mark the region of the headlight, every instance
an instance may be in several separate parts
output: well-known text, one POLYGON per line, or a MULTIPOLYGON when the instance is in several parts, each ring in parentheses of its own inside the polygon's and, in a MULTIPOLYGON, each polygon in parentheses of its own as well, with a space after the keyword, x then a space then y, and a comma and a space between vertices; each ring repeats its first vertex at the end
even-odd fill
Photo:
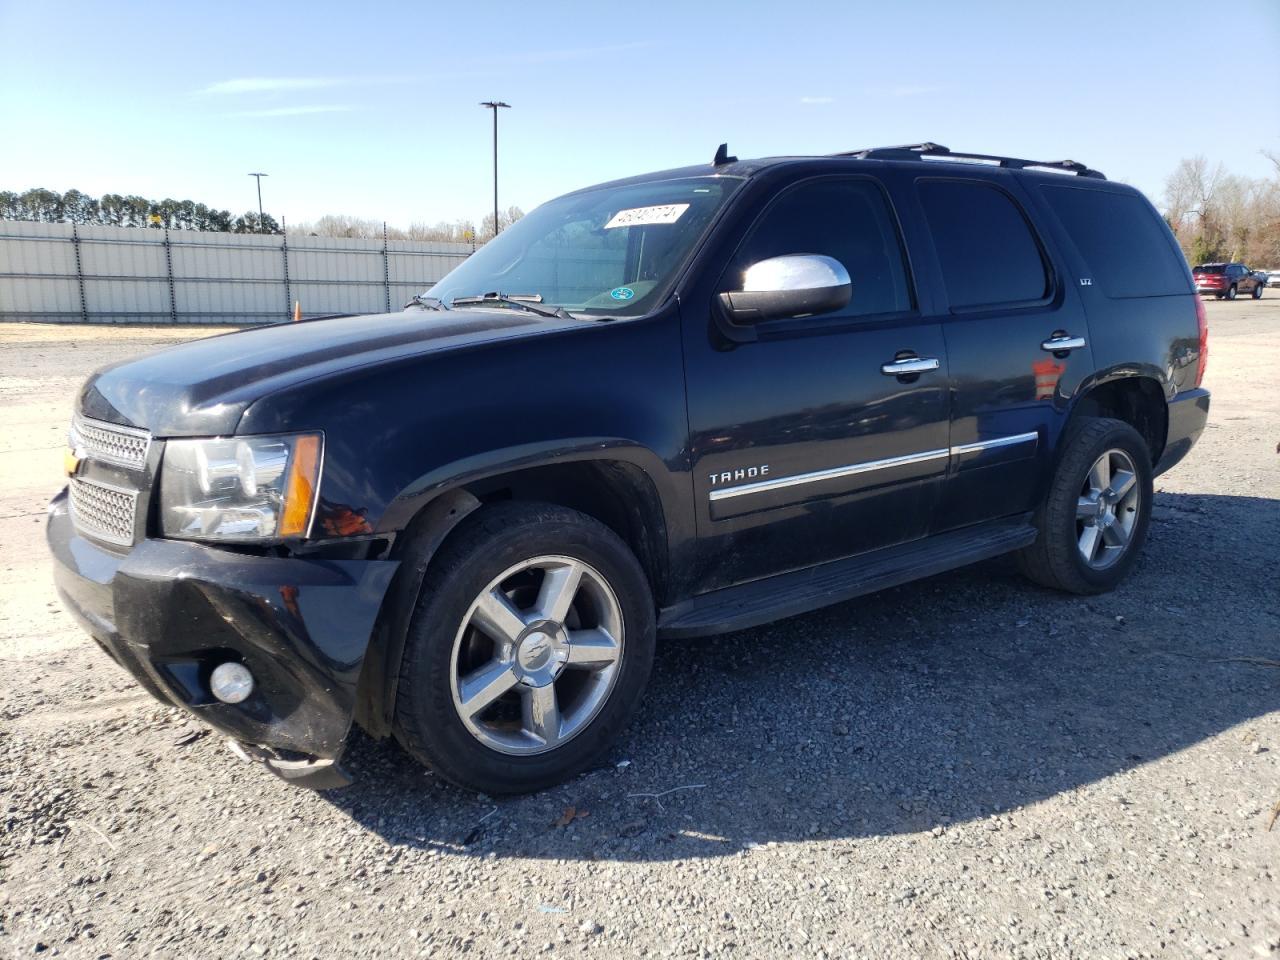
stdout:
POLYGON ((171 538, 248 542, 304 536, 310 524, 320 471, 322 439, 320 434, 193 440, 171 440, 166 443, 160 477, 160 510, 163 535, 171 538))

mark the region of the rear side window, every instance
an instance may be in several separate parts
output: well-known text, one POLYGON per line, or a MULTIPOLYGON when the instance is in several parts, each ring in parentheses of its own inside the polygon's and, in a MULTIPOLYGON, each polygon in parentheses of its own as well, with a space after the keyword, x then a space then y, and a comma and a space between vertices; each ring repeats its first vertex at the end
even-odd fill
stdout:
MULTIPOLYGON (((735 269, 742 270, 763 259, 790 254, 815 254, 833 257, 846 268, 852 283, 852 300, 839 316, 855 316, 905 312, 912 308, 902 250, 895 224, 887 202, 879 186, 867 180, 824 179, 799 184, 786 191, 766 209, 735 258, 735 269)), ((740 272, 733 282, 742 280, 740 272)))
POLYGON ((920 198, 926 214, 952 309, 962 309, 983 306, 1007 306, 1042 300, 1049 292, 1049 278, 1039 246, 1021 210, 1004 191, 981 182, 946 180, 923 180, 918 182, 920 198))
MULTIPOLYGON (((1135 195, 1067 186, 1045 185, 1044 194, 1083 257, 1095 282, 1109 298, 1125 298, 1189 294, 1183 265, 1155 212, 1145 200, 1135 195)), ((1222 273, 1222 266, 1203 268, 1208 273, 1222 273)))

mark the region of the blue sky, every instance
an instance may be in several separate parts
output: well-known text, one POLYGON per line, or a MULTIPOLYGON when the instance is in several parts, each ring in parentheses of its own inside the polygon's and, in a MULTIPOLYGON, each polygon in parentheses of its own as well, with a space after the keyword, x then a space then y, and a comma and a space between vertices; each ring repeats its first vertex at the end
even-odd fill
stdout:
POLYGON ((1218 7, 1200 2, 1024 2, 662 3, 324 3, 0 1, 0 188, 46 187, 193 199, 240 212, 257 205, 249 171, 262 170, 265 208, 295 223, 332 212, 385 220, 394 225, 482 216, 491 206, 490 116, 476 102, 496 97, 514 105, 501 117, 501 202, 529 208, 571 188, 648 170, 708 161, 722 139, 740 156, 812 153, 931 139, 957 149, 1084 161, 1159 198, 1165 178, 1179 158, 1201 153, 1239 173, 1262 177, 1271 169, 1259 150, 1280 151, 1280 0, 1243 0, 1218 7))

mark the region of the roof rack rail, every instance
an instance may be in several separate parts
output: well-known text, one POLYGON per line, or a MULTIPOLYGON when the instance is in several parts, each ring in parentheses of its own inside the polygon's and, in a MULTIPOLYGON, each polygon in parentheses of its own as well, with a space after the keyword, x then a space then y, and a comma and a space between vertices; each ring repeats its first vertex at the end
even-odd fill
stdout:
POLYGON ((1072 160, 1052 161, 1042 161, 973 153, 954 152, 944 146, 930 142, 923 143, 871 148, 837 153, 831 156, 865 159, 907 160, 934 157, 986 162, 1010 169, 1037 168, 1058 169, 1081 176, 1106 180, 1105 174, 1072 160))

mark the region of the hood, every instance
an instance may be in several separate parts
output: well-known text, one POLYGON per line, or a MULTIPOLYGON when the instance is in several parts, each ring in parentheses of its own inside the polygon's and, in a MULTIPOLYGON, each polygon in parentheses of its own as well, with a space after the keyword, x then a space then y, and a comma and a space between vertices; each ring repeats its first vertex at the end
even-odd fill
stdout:
POLYGON ((413 307, 399 313, 343 317, 249 329, 175 346, 101 369, 85 382, 78 401, 79 410, 88 417, 148 429, 157 437, 231 434, 247 406, 257 399, 299 383, 374 364, 579 326, 593 321, 546 318, 517 310, 472 308, 443 312, 413 307))

